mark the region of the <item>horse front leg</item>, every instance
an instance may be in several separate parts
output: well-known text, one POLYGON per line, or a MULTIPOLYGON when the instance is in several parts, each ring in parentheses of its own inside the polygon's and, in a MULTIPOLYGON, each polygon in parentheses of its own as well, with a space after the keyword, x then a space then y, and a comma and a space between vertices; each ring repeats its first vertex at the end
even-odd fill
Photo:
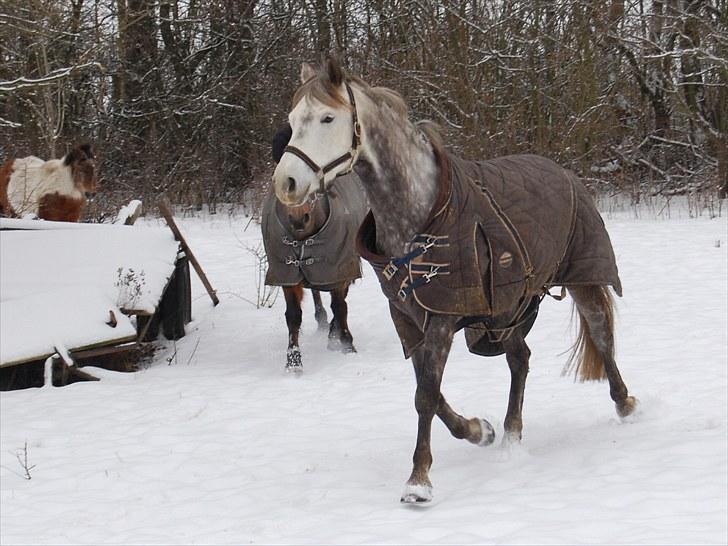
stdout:
POLYGON ((452 342, 456 320, 452 317, 434 315, 425 333, 425 341, 411 354, 417 383, 415 398, 415 406, 418 416, 418 429, 416 445, 413 457, 413 468, 400 500, 405 503, 429 502, 432 498, 432 485, 428 475, 432 463, 431 446, 431 429, 432 421, 440 406, 441 397, 440 387, 443 373, 452 342))
POLYGON ((356 352, 353 342, 353 337, 348 327, 348 306, 346 302, 346 298, 348 294, 349 284, 347 281, 335 289, 331 291, 331 307, 333 314, 333 318, 330 324, 328 350, 339 350, 344 353, 351 353, 356 352))
POLYGON ((287 352, 286 371, 291 372, 302 372, 302 360, 299 345, 299 334, 302 317, 301 302, 303 295, 303 286, 300 284, 295 286, 285 287, 283 288, 286 305, 285 316, 289 334, 289 339, 287 352))

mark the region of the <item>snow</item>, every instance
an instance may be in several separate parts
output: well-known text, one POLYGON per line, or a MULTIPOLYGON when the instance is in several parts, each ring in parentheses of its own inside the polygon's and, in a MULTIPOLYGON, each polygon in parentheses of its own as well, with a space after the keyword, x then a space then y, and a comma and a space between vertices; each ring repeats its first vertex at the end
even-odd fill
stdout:
POLYGON ((187 219, 180 224, 222 302, 213 308, 200 283, 194 278, 194 318, 184 339, 166 344, 147 368, 132 375, 92 369, 103 380, 55 388, 0 393, 0 541, 4 544, 243 544, 433 543, 438 544, 725 544, 728 540, 728 323, 728 237, 725 219, 633 219, 631 213, 614 213, 605 218, 617 252, 625 297, 618 300, 617 360, 630 392, 640 399, 640 412, 623 423, 616 415, 606 383, 576 383, 559 375, 573 337, 568 302, 545 301, 529 339, 532 355, 524 407, 524 438, 521 444, 501 443, 510 374, 503 357, 484 359, 469 354, 459 333, 445 373, 443 392, 455 410, 492 421, 498 436, 492 446, 480 447, 452 438, 439 420, 433 422, 433 501, 426 506, 404 506, 398 501, 409 473, 416 432, 413 374, 391 325, 385 300, 369 267, 349 293, 350 325, 359 353, 344 356, 326 351, 326 336, 317 332, 310 295, 305 302, 301 345, 304 373, 284 373, 287 340, 283 297, 270 309, 256 309, 256 260, 248 249, 259 243, 260 231, 245 218, 187 219), (17 458, 26 445, 32 479, 27 481, 17 458))
POLYGON ((72 350, 102 343, 112 343, 136 338, 136 329, 129 319, 119 311, 119 307, 148 313, 153 312, 174 269, 178 245, 169 229, 161 227, 143 229, 99 225, 2 219, 0 236, 0 365, 36 358, 42 358, 55 351, 54 347, 60 344, 72 350), (117 318, 117 327, 110 327, 110 311, 117 318))

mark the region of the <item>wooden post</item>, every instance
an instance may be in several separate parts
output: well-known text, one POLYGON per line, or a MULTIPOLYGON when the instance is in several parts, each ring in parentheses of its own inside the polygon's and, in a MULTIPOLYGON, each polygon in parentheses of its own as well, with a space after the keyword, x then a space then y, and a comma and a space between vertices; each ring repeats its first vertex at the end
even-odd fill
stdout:
POLYGON ((87 372, 83 371, 78 368, 69 351, 61 345, 57 345, 53 348, 58 352, 54 356, 60 360, 62 368, 61 369, 61 386, 64 386, 68 384, 69 374, 73 375, 83 380, 90 381, 98 381, 100 379, 87 372))
POLYGON ((117 217, 113 223, 121 225, 134 225, 134 224, 141 214, 142 208, 142 202, 138 200, 133 200, 119 211, 117 217))
POLYGON ((162 198, 159 203, 159 208, 162 215, 175 236, 175 238, 180 244, 184 252, 197 273, 215 306, 220 303, 216 295, 215 291, 211 285, 200 265, 181 233, 173 218, 169 204, 166 198, 162 198))

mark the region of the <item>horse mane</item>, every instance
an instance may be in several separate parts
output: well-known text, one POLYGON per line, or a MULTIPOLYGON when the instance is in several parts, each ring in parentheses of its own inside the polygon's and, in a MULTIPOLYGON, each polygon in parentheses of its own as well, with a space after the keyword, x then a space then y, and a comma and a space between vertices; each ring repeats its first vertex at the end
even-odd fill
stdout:
MULTIPOLYGON (((324 62, 316 71, 314 75, 303 83, 294 94, 292 101, 292 108, 296 106, 301 99, 308 98, 313 99, 332 107, 345 107, 351 110, 351 106, 346 98, 339 93, 337 85, 332 82, 331 75, 324 62)), ((384 87, 373 87, 357 76, 346 75, 342 72, 343 81, 354 84, 377 105, 385 105, 392 109, 397 115, 406 119, 408 114, 408 108, 402 96, 394 90, 384 87)), ((336 70, 342 70, 337 66, 336 70)))
MULTIPOLYGON (((333 108, 344 107, 351 111, 351 105, 339 92, 337 86, 332 82, 330 70, 326 61, 319 66, 314 75, 302 84, 293 95, 292 107, 296 106, 304 98, 316 100, 333 108)), ((357 76, 347 75, 342 72, 345 83, 352 83, 371 100, 379 106, 385 106, 404 122, 409 122, 409 109, 402 95, 396 91, 382 86, 372 86, 357 76)), ((422 133, 436 151, 444 153, 445 149, 445 144, 438 124, 430 120, 423 120, 415 123, 415 127, 422 133)), ((336 70, 342 70, 337 65, 336 70)))

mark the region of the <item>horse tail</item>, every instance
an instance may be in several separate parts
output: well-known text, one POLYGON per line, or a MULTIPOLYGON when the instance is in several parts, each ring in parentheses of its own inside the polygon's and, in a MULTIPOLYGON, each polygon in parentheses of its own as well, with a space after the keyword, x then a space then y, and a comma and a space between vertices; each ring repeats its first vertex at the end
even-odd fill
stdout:
MULTIPOLYGON (((599 315, 607 331, 597 332, 600 337, 605 336, 613 340, 614 326, 614 300, 607 286, 591 285, 578 288, 579 296, 579 307, 575 302, 572 308, 572 313, 578 313, 579 319, 577 338, 572 348, 572 352, 563 370, 564 375, 572 373, 582 381, 597 381, 606 379, 606 375, 604 359, 594 340, 595 333, 591 331, 588 319, 585 315, 585 311, 599 315)), ((613 343, 609 343, 608 346, 611 352, 609 356, 614 357, 613 343)))
POLYGON ((0 216, 13 216, 14 212, 9 201, 8 193, 10 178, 14 168, 14 159, 9 160, 0 167, 0 216))

